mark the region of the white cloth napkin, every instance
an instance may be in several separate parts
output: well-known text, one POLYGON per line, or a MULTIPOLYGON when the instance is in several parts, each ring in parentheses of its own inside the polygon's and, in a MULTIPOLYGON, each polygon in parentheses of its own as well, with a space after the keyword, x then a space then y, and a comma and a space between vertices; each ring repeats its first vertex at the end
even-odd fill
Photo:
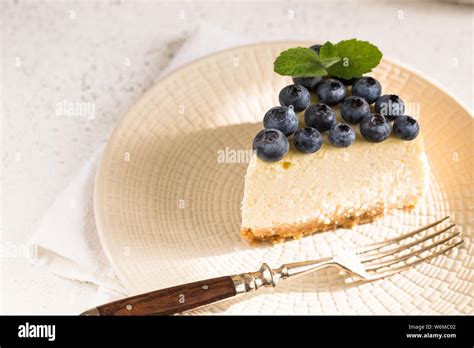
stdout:
MULTIPOLYGON (((96 170, 103 148, 100 148, 90 159, 62 193, 57 198, 45 215, 31 241, 37 249, 37 264, 48 267, 51 271, 65 278, 93 283, 99 286, 95 302, 97 304, 126 296, 125 289, 120 283, 104 254, 99 241, 95 224, 93 205, 93 189, 96 170)), ((185 42, 175 55, 169 64, 162 72, 161 77, 182 65, 214 51, 249 43, 251 40, 210 25, 201 22, 197 29, 185 42)))

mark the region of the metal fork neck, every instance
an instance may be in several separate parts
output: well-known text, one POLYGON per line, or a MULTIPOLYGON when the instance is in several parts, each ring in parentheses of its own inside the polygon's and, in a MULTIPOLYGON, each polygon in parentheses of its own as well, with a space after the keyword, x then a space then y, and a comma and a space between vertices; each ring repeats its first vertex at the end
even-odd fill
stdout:
POLYGON ((274 278, 274 273, 272 269, 264 262, 261 267, 258 271, 254 272, 244 273, 235 275, 231 277, 234 283, 236 294, 251 292, 256 290, 262 287, 275 287, 276 285, 277 279, 274 278))
POLYGON ((236 294, 246 293, 255 291, 262 287, 275 287, 280 279, 284 279, 293 278, 307 274, 325 267, 330 264, 331 258, 324 259, 284 264, 277 269, 273 269, 264 262, 258 271, 235 275, 231 277, 234 283, 236 294))

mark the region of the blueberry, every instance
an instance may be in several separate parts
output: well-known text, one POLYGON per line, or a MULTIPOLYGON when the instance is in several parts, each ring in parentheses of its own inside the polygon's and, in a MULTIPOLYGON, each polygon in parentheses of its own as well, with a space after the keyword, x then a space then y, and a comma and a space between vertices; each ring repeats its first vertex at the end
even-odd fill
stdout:
POLYGON ((319 83, 317 87, 316 92, 321 102, 326 104, 332 106, 336 105, 344 99, 346 95, 346 90, 344 85, 340 81, 333 79, 326 79, 319 83))
POLYGON ((336 122, 336 113, 328 105, 321 103, 317 103, 317 104, 309 106, 306 110, 304 115, 305 123, 308 127, 313 127, 322 132, 329 130, 336 122))
POLYGON ((323 45, 317 44, 313 45, 309 47, 311 49, 319 55, 320 54, 320 50, 322 46, 323 45))
POLYGON ((257 134, 254 139, 253 144, 253 150, 256 151, 257 157, 264 161, 269 162, 275 162, 280 160, 286 155, 289 150, 289 143, 287 137, 280 131, 276 129, 264 129, 257 134))
POLYGON ((321 82, 323 78, 321 77, 293 77, 292 79, 294 83, 294 84, 298 84, 303 86, 309 90, 312 91, 316 89, 317 85, 321 82))
POLYGON ((297 130, 294 136, 294 143, 296 148, 300 151, 304 153, 313 153, 317 151, 321 148, 323 140, 321 135, 319 131, 315 128, 309 127, 301 128, 297 130))
POLYGON ((308 90, 304 86, 296 84, 292 84, 294 85, 289 85, 285 87, 280 91, 279 96, 279 101, 282 106, 288 106, 293 105, 295 111, 297 112, 302 111, 307 108, 310 102, 310 94, 308 90))
POLYGON ((419 125, 417 121, 413 118, 411 116, 407 116, 403 115, 404 116, 398 116, 395 121, 393 125, 393 131, 396 136, 404 140, 412 140, 416 138, 419 133, 419 125))
POLYGON ((380 83, 372 77, 362 77, 355 82, 352 88, 352 94, 355 96, 359 96, 364 98, 370 105, 381 95, 382 89, 380 83))
POLYGON ((363 117, 370 115, 370 106, 364 98, 356 96, 352 96, 345 98, 341 105, 341 116, 347 121, 351 123, 359 123, 363 117))
POLYGON ((396 95, 391 94, 387 95, 384 95, 378 98, 375 102, 375 112, 384 116, 389 120, 394 120, 398 116, 403 115, 405 110, 405 105, 402 99, 396 95))
POLYGON ((267 111, 265 115, 263 120, 263 124, 265 129, 278 129, 287 136, 288 136, 294 133, 298 127, 298 119, 294 111, 292 106, 287 107, 285 106, 276 106, 267 111))
POLYGON ((367 140, 371 142, 380 142, 386 139, 390 135, 391 129, 390 125, 388 121, 384 116, 377 114, 373 114, 363 118, 360 124, 360 131, 363 137, 367 140))
POLYGON ((340 147, 347 147, 351 145, 355 140, 356 136, 354 130, 348 124, 344 123, 339 123, 333 126, 332 126, 329 132, 328 136, 329 142, 335 146, 340 147))

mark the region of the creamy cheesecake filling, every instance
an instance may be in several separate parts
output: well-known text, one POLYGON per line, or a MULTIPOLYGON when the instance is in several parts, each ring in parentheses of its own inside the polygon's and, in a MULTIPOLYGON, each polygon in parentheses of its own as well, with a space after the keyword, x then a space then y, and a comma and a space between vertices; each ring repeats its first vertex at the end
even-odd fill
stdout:
POLYGON ((282 161, 271 163, 262 161, 254 155, 249 164, 245 181, 245 188, 242 206, 242 236, 250 240, 276 240, 289 237, 298 238, 303 235, 340 226, 349 226, 372 221, 389 210, 413 207, 424 193, 428 184, 428 166, 421 135, 412 141, 403 141, 392 136, 380 143, 371 143, 364 140, 357 133, 357 140, 349 148, 338 148, 331 145, 325 140, 321 149, 313 154, 303 154, 292 148, 282 161))

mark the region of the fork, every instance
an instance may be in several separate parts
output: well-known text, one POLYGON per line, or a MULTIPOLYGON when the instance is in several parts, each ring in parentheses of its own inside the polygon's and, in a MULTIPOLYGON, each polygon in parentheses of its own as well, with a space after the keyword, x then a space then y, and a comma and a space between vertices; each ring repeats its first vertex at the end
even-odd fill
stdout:
POLYGON ((360 247, 344 250, 340 250, 331 257, 314 260, 283 264, 277 269, 271 268, 264 262, 258 271, 204 280, 150 292, 123 299, 96 307, 86 311, 80 315, 170 315, 193 309, 242 294, 252 292, 264 287, 275 287, 280 280, 294 278, 328 267, 335 267, 347 274, 349 279, 355 279, 361 281, 373 281, 396 274, 444 253, 462 244, 460 233, 453 230, 454 223, 444 226, 449 216, 416 230, 394 238, 360 247))

